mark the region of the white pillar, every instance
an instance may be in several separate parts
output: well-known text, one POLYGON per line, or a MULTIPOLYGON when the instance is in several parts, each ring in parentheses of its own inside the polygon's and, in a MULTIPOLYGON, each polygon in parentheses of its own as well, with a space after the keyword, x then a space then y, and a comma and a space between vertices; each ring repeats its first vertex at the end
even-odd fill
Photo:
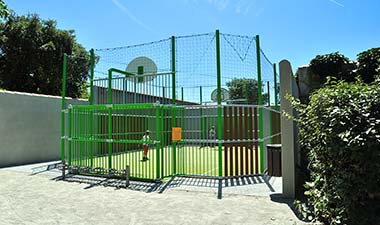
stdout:
POLYGON ((284 112, 294 116, 295 112, 292 107, 289 100, 286 97, 288 94, 294 97, 298 98, 298 89, 295 78, 293 74, 290 62, 286 60, 282 60, 279 65, 280 69, 280 95, 281 127, 281 132, 282 154, 282 166, 283 188, 283 196, 289 198, 294 198, 296 189, 296 173, 295 168, 297 159, 296 154, 299 148, 298 139, 298 132, 297 127, 294 121, 289 119, 284 116, 284 112))

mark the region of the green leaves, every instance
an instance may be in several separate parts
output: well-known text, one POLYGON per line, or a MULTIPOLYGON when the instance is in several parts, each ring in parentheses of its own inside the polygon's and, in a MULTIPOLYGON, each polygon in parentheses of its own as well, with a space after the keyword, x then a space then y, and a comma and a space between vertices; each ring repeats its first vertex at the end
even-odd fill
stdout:
POLYGON ((358 54, 358 61, 359 65, 357 71, 358 74, 360 75, 364 82, 368 83, 374 81, 376 76, 380 76, 380 48, 373 48, 366 51, 362 52, 358 54))
POLYGON ((328 54, 324 55, 318 55, 313 59, 311 60, 310 64, 310 68, 312 72, 320 76, 322 83, 325 83, 327 77, 334 77, 340 80, 351 81, 355 81, 355 74, 352 72, 356 65, 350 63, 350 60, 346 57, 338 52, 328 54))
POLYGON ((4 19, 8 17, 9 16, 11 12, 8 8, 3 0, 0 0, 0 19, 4 19))
POLYGON ((375 194, 380 192, 380 90, 378 81, 369 85, 359 81, 352 83, 346 83, 342 81, 334 81, 325 87, 318 90, 310 96, 310 101, 308 105, 302 105, 297 101, 293 101, 293 106, 298 110, 299 116, 296 120, 299 126, 300 145, 307 153, 310 162, 311 182, 305 183, 306 193, 310 205, 309 215, 327 224, 373 224, 374 219, 368 208, 375 208, 369 196, 378 196, 375 194))
POLYGON ((13 91, 17 91, 55 95, 61 95, 63 54, 65 53, 78 56, 78 59, 70 58, 67 67, 67 96, 74 97, 80 97, 88 91, 85 87, 88 74, 89 66, 89 55, 83 47, 76 42, 75 35, 72 31, 61 30, 57 29, 55 20, 42 20, 35 14, 24 16, 18 16, 12 13, 4 23, 0 23, 0 84, 2 88, 13 91))
MULTIPOLYGON (((230 81, 226 83, 227 86, 229 90, 231 100, 243 100, 241 99, 248 101, 249 104, 258 104, 258 85, 257 80, 253 79, 245 78, 235 78, 230 81)), ((268 101, 268 94, 264 94, 262 95, 263 99, 263 104, 266 104, 268 101)))

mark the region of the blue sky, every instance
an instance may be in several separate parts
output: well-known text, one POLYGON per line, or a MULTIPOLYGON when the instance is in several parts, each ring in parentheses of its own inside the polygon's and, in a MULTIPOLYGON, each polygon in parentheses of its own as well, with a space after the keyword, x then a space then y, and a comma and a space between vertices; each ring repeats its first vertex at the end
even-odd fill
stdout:
POLYGON ((276 63, 283 59, 289 59, 295 67, 306 64, 316 55, 339 51, 350 58, 355 59, 357 53, 372 47, 380 47, 380 0, 228 0, 63 0, 59 1, 45 0, 6 0, 7 5, 18 14, 36 13, 45 19, 55 19, 58 23, 58 27, 62 29, 72 29, 76 31, 77 40, 88 49, 93 48, 103 48, 129 45, 153 41, 170 37, 172 35, 184 35, 211 32, 218 28, 224 33, 247 35, 251 36, 259 34, 261 39, 261 46, 270 60, 276 63))

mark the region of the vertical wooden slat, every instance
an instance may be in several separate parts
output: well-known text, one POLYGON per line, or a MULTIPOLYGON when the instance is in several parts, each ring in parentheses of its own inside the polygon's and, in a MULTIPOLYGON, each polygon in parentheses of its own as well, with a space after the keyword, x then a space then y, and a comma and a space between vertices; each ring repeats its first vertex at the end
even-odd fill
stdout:
MULTIPOLYGON (((232 140, 233 138, 233 131, 234 133, 233 124, 233 107, 229 107, 229 122, 230 126, 229 135, 229 140, 232 140)), ((233 147, 231 143, 228 144, 230 156, 229 159, 230 163, 229 167, 230 169, 230 173, 229 175, 233 176, 233 147)))
MULTIPOLYGON (((249 139, 252 140, 254 139, 254 132, 253 115, 253 109, 251 106, 249 109, 249 122, 250 126, 249 139)), ((253 142, 251 142, 249 143, 250 159, 250 163, 249 161, 250 167, 250 174, 253 174, 254 172, 254 159, 253 154, 254 156, 254 151, 253 142)))
MULTIPOLYGON (((250 125, 249 120, 248 109, 246 106, 244 109, 244 122, 245 126, 244 139, 251 139, 248 137, 249 133, 250 125)), ((248 163, 249 157, 249 143, 247 140, 244 144, 245 154, 245 173, 246 175, 249 174, 249 161, 248 163)))
POLYGON ((243 117, 243 107, 239 107, 239 131, 240 129, 239 138, 240 140, 238 150, 239 148, 240 154, 240 159, 239 157, 240 165, 240 175, 243 175, 244 173, 244 157, 243 153, 244 147, 243 149, 244 144, 242 140, 243 139, 245 139, 245 135, 246 131, 244 126, 243 117))
POLYGON ((258 148, 258 130, 258 118, 257 113, 258 111, 256 106, 254 109, 254 130, 255 148, 255 159, 254 163, 255 167, 255 173, 257 173, 259 171, 258 168, 259 163, 258 160, 259 157, 258 156, 259 149, 258 148))
MULTIPOLYGON (((239 133, 238 116, 238 107, 234 107, 234 140, 237 141, 235 140, 239 139, 239 133)), ((237 142, 234 142, 233 146, 234 146, 235 163, 235 175, 238 175, 239 171, 239 164, 238 159, 239 155, 238 152, 239 146, 237 142)))

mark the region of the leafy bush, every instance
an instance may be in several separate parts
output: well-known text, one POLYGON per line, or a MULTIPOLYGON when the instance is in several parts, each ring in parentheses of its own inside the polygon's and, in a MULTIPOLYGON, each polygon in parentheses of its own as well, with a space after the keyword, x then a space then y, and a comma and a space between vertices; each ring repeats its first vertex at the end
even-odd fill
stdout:
MULTIPOLYGON (((235 78, 230 81, 226 83, 228 90, 230 94, 230 98, 231 100, 235 100, 246 99, 248 104, 258 104, 258 84, 257 80, 253 79, 245 78, 235 78)), ((268 101, 268 95, 267 93, 262 95, 263 100, 263 104, 266 104, 268 101)))
POLYGON ((355 83, 347 83, 340 81, 330 81, 327 86, 318 90, 312 94, 308 105, 301 105, 298 101, 293 102, 299 113, 298 123, 299 127, 300 144, 306 150, 310 162, 309 167, 311 174, 311 182, 306 183, 308 204, 310 208, 302 210, 314 218, 327 224, 376 224, 380 222, 373 217, 380 212, 380 87, 380 80, 371 85, 365 84, 359 81, 355 83))
POLYGON ((351 63, 349 59, 343 55, 338 52, 322 55, 318 55, 310 61, 310 68, 312 72, 320 76, 321 82, 325 83, 328 76, 334 77, 338 79, 350 82, 355 81, 355 73, 352 71, 355 69, 355 65, 351 63))
POLYGON ((365 83, 368 83, 373 82, 376 76, 380 76, 380 48, 373 48, 366 51, 362 52, 358 54, 358 61, 359 65, 357 70, 357 74, 362 78, 365 83))

